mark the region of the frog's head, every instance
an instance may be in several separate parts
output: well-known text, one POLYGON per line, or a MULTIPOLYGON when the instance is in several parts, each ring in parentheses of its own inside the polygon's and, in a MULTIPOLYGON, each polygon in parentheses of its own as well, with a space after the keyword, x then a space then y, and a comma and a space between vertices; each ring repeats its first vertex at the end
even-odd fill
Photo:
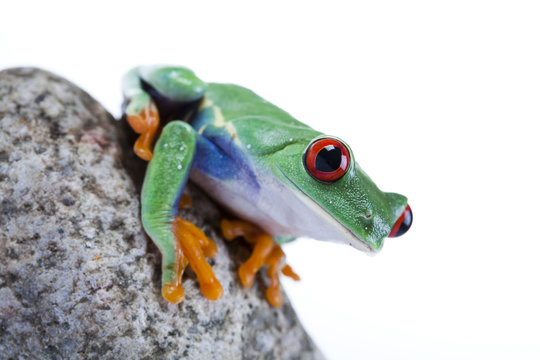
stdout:
POLYGON ((382 192, 361 169, 354 159, 353 154, 348 145, 338 138, 326 136, 319 136, 303 141, 298 141, 282 149, 274 159, 283 180, 308 207, 310 214, 305 217, 313 220, 302 223, 302 233, 317 239, 344 242, 366 252, 378 252, 382 247, 384 238, 400 236, 408 230, 412 222, 412 213, 405 197, 399 194, 382 192))

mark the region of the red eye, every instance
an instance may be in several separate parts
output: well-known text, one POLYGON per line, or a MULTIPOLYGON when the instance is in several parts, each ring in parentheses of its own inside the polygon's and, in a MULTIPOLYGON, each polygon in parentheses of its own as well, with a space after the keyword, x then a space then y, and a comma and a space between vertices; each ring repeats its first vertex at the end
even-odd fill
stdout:
POLYGON ((409 205, 407 203, 407 205, 401 216, 398 219, 394 225, 388 237, 397 237, 402 235, 408 231, 408 230, 411 226, 413 218, 412 211, 409 205))
POLYGON ((319 181, 331 183, 337 181, 346 174, 350 164, 350 155, 346 146, 341 142, 332 138, 323 138, 315 141, 310 144, 304 155, 304 164, 310 175, 319 181))

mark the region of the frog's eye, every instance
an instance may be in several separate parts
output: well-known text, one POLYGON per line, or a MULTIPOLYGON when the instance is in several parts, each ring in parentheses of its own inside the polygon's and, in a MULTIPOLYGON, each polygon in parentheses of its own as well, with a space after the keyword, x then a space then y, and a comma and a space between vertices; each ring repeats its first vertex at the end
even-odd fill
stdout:
POLYGON ((388 237, 398 237, 406 233, 411 226, 413 218, 412 211, 409 205, 407 203, 407 205, 401 216, 398 219, 394 225, 388 237))
POLYGON ((329 183, 335 182, 345 175, 350 165, 350 154, 348 149, 343 143, 336 139, 330 138, 323 138, 316 140, 309 145, 304 155, 304 164, 309 174, 317 180, 329 183))

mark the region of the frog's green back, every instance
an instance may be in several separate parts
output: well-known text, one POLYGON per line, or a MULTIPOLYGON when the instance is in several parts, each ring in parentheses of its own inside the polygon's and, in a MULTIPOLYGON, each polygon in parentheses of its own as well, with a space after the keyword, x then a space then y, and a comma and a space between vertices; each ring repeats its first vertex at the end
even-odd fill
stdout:
POLYGON ((311 129, 306 125, 293 118, 290 114, 267 101, 252 91, 241 86, 230 84, 209 83, 206 95, 214 104, 220 108, 226 121, 245 117, 250 115, 255 116, 263 116, 268 118, 283 125, 287 125, 300 128, 311 129))
POLYGON ((210 83, 200 108, 199 112, 191 122, 192 126, 201 134, 217 145, 230 155, 238 151, 244 154, 248 154, 253 157, 264 157, 292 144, 301 142, 306 144, 320 133, 294 118, 288 113, 262 98, 250 90, 240 86, 229 84, 222 84, 210 83))

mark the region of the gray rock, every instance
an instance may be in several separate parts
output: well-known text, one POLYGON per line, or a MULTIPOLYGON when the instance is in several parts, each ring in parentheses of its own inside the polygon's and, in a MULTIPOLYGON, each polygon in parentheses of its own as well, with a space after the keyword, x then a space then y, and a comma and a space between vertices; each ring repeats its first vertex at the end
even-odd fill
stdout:
POLYGON ((219 254, 211 263, 224 288, 224 297, 215 303, 201 296, 193 271, 188 270, 184 276, 186 299, 181 305, 170 305, 160 295, 160 255, 156 248, 145 236, 139 220, 139 190, 145 165, 131 154, 126 125, 113 119, 99 104, 83 91, 65 80, 39 69, 21 68, 0 71, 0 358, 93 359, 123 358, 256 359, 322 359, 321 355, 301 326, 286 296, 283 308, 273 309, 264 299, 264 288, 260 281, 252 289, 242 289, 236 275, 239 264, 248 257, 248 250, 241 242, 225 243, 216 228, 221 212, 193 186, 187 188, 194 200, 194 208, 181 214, 201 227, 218 244, 219 254))

